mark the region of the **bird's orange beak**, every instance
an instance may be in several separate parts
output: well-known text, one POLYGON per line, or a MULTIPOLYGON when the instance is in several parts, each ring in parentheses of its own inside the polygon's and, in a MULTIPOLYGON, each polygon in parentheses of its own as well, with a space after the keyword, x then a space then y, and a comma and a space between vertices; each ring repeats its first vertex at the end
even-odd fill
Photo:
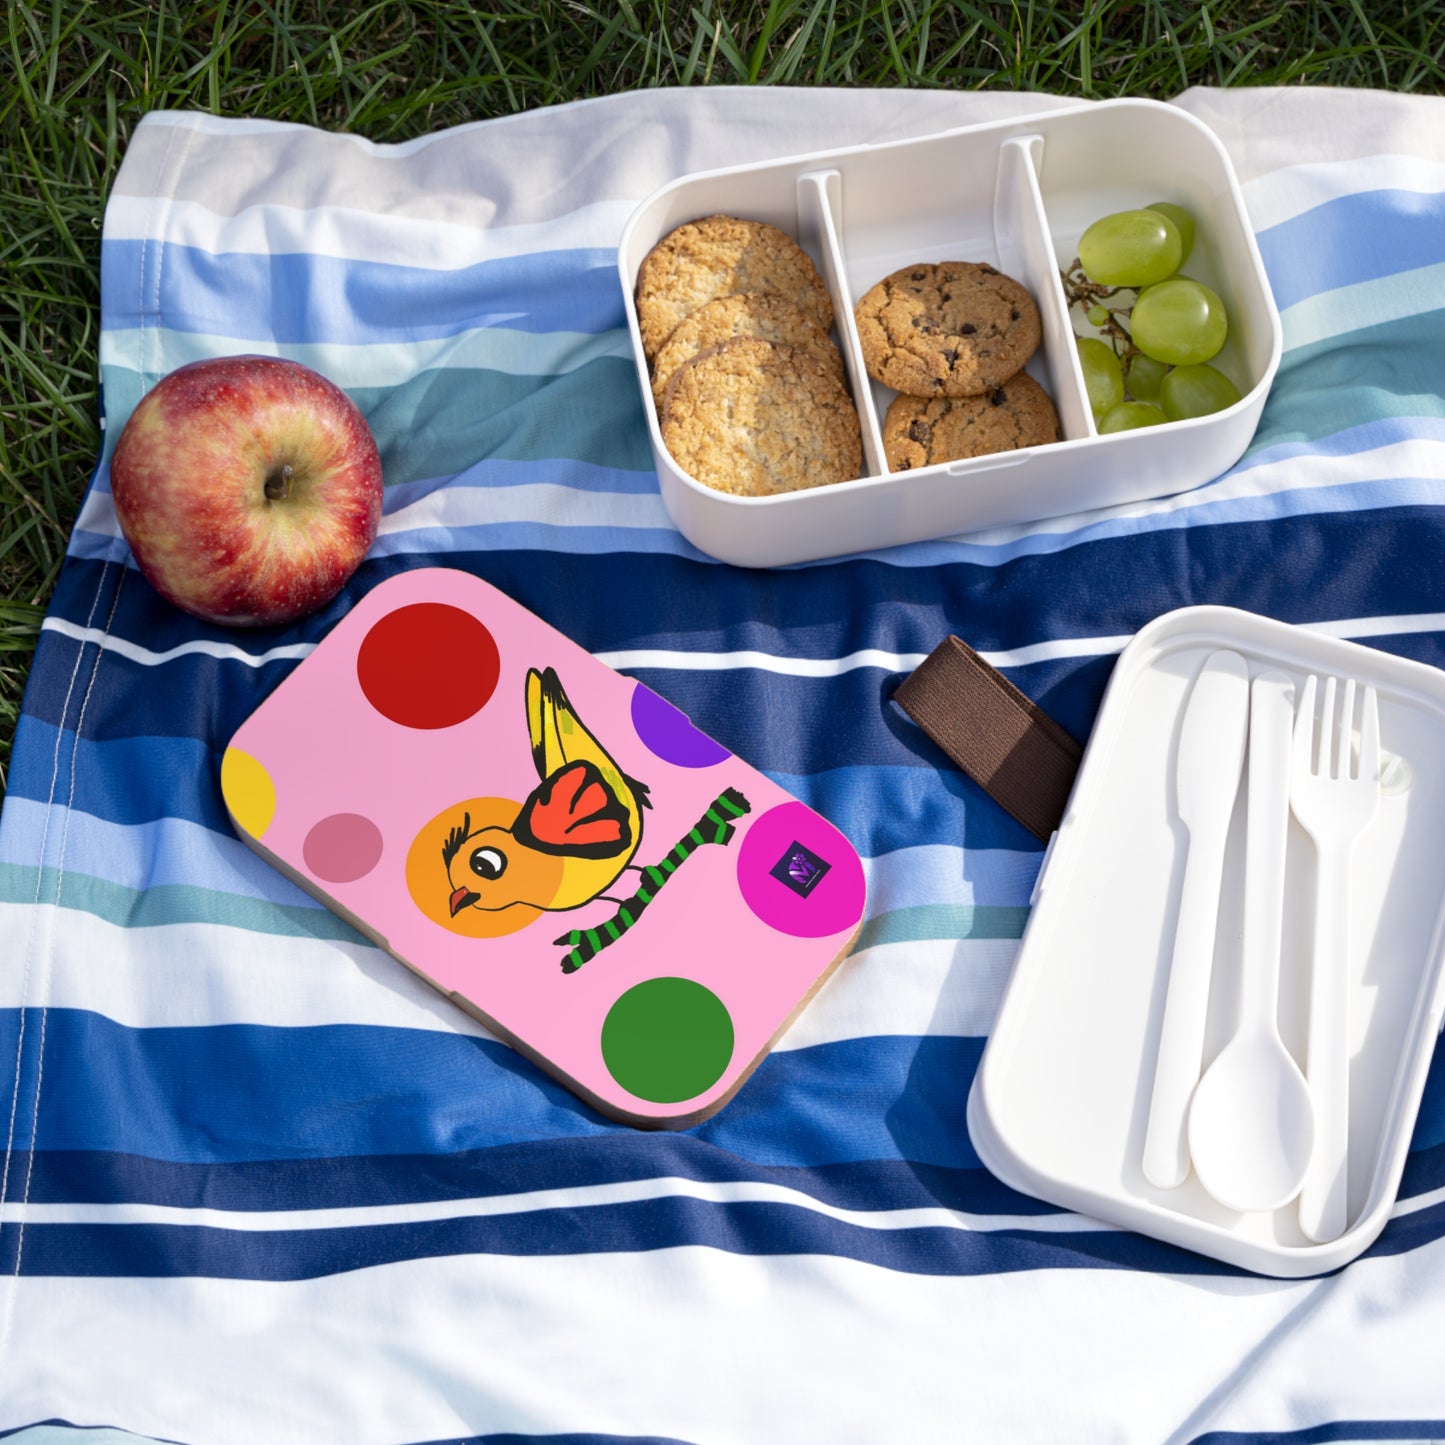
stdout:
POLYGON ((464 887, 459 887, 451 894, 449 903, 451 916, 455 917, 462 908, 467 907, 479 900, 480 895, 464 887))

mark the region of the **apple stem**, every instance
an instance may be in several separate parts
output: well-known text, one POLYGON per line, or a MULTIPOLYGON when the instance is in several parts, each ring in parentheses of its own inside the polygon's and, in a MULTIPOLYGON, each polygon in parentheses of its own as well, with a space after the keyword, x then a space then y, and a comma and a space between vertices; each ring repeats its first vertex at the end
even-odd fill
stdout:
POLYGON ((268 500, 284 500, 289 496, 291 480, 293 475, 293 467, 289 464, 283 464, 279 470, 268 476, 264 485, 264 493, 268 500))

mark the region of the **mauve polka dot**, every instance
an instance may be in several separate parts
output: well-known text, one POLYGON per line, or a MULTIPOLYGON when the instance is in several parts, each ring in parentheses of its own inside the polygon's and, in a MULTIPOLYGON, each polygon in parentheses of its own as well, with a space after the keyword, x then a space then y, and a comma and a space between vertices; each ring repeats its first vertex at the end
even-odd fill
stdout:
POLYGON ((380 860, 383 848, 382 834, 376 824, 366 817, 355 813, 336 813, 322 819, 309 830, 303 845, 303 858, 307 868, 314 876, 326 882, 341 883, 354 881, 368 874, 380 860))

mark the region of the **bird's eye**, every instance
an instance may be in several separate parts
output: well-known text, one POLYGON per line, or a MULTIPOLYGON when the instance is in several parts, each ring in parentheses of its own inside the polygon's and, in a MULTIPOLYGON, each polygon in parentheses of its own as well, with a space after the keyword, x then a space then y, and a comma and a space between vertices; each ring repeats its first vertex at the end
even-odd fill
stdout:
POLYGON ((487 847, 480 847, 472 851, 469 860, 469 866, 474 873, 481 878, 491 880, 499 879, 506 869, 507 861, 505 854, 495 848, 487 847))

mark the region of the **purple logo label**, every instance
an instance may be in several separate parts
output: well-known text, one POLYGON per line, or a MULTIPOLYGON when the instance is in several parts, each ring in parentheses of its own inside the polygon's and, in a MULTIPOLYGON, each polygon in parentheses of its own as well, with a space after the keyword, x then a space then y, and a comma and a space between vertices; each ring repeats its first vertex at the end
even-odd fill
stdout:
POLYGON ((795 839, 789 846, 777 863, 770 871, 771 875, 799 896, 806 898, 829 870, 831 865, 795 839))

